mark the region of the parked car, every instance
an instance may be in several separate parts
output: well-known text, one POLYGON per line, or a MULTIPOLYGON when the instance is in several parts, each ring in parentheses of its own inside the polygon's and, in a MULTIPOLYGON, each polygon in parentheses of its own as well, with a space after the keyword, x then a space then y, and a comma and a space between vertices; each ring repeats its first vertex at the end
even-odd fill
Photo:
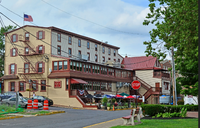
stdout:
MULTIPOLYGON (((2 104, 5 104, 9 106, 9 105, 13 105, 11 106, 16 105, 16 97, 11 97, 7 99, 3 99, 2 102, 2 104)), ((27 108, 28 102, 29 101, 25 98, 20 96, 19 98, 19 102, 18 100, 20 106, 24 108, 27 108)), ((40 103, 38 103, 38 108, 42 107, 44 106, 40 103)), ((33 105, 33 102, 32 103, 33 105)))
POLYGON ((35 96, 31 98, 33 99, 31 100, 37 99, 40 104, 41 102, 44 106, 44 101, 47 100, 48 100, 48 104, 49 106, 53 105, 53 100, 48 98, 49 97, 41 96, 35 96))

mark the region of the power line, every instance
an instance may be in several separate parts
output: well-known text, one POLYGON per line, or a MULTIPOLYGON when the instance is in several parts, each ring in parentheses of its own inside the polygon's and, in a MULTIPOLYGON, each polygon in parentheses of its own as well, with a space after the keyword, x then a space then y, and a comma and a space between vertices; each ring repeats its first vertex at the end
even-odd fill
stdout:
POLYGON ((119 32, 124 33, 138 35, 145 35, 143 34, 135 33, 127 32, 115 29, 108 27, 105 26, 94 22, 83 18, 81 17, 76 16, 59 8, 43 0, 40 1, 42 1, 50 6, 59 10, 67 14, 77 18, 91 23, 104 28, 119 32))

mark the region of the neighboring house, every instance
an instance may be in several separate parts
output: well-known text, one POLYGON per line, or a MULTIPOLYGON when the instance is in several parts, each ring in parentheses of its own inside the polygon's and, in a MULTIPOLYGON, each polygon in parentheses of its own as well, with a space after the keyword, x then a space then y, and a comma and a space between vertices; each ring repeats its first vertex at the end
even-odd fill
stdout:
MULTIPOLYGON (((122 62, 122 65, 124 65, 124 69, 128 69, 133 71, 133 76, 136 76, 132 79, 140 81, 141 85, 140 89, 138 90, 138 94, 142 96, 145 96, 145 100, 150 104, 155 104, 159 103, 159 96, 163 94, 169 95, 170 91, 170 75, 166 70, 162 68, 160 63, 158 59, 152 56, 146 57, 147 56, 143 56, 139 57, 125 57, 122 62)), ((132 89, 130 89, 130 94, 135 94, 135 91, 132 89)))
POLYGON ((87 101, 84 97, 84 95, 97 93, 106 94, 116 94, 117 83, 121 82, 126 82, 131 83, 133 80, 133 74, 132 70, 121 68, 120 64, 123 59, 118 53, 118 47, 101 42, 94 39, 67 31, 54 27, 42 27, 26 25, 26 26, 19 28, 9 32, 5 33, 5 55, 10 55, 5 57, 4 72, 4 76, 0 78, 4 80, 4 91, 19 91, 24 97, 30 97, 34 91, 38 95, 46 96, 53 100, 55 104, 78 107, 90 107, 96 109, 96 106, 86 106, 87 101), (111 66, 105 65, 108 60, 113 61, 114 65, 111 66))

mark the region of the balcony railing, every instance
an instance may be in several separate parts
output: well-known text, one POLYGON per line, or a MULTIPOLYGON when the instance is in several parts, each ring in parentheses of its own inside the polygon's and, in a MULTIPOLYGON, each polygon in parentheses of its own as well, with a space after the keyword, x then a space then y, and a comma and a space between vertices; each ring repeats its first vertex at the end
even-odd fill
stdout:
POLYGON ((18 73, 30 74, 34 73, 38 74, 36 73, 42 73, 43 72, 43 68, 38 68, 38 72, 35 68, 18 68, 18 73))
POLYGON ((154 72, 154 77, 157 77, 162 78, 160 77, 170 78, 170 74, 168 73, 156 72, 154 72))

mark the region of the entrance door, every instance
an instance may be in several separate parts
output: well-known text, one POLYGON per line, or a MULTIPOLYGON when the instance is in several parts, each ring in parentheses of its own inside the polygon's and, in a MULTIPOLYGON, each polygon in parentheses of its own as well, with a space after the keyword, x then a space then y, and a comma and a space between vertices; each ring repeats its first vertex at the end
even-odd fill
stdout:
POLYGON ((155 87, 156 87, 155 91, 158 92, 160 91, 160 83, 155 83, 155 87))

